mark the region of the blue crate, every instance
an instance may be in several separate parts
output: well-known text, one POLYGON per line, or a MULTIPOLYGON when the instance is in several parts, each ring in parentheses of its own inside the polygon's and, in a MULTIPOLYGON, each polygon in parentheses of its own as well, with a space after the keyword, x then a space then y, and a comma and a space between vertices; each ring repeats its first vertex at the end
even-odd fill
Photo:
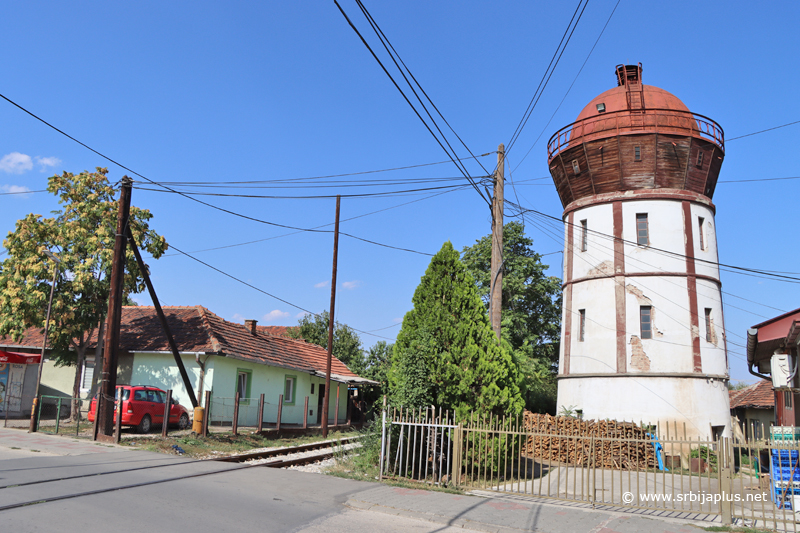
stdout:
POLYGON ((792 510, 792 496, 795 494, 800 494, 800 491, 796 489, 787 489, 784 497, 784 488, 773 488, 772 493, 772 499, 775 504, 781 509, 792 510))
POLYGON ((792 463, 796 462, 800 455, 800 451, 796 449, 771 449, 771 453, 773 461, 780 460, 782 463, 791 461, 792 463))
POLYGON ((771 469, 771 475, 773 480, 778 481, 800 481, 800 467, 796 468, 789 466, 779 466, 775 463, 773 463, 771 469))

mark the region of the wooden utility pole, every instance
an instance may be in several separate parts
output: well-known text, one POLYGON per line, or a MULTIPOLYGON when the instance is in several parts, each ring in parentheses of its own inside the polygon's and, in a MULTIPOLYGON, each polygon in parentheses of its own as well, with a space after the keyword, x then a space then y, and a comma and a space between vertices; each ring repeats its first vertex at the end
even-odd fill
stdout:
POLYGON ((502 282, 503 252, 503 224, 504 202, 504 144, 498 145, 497 167, 494 177, 494 185, 492 203, 492 244, 490 290, 490 319, 492 328, 500 341, 501 335, 502 282))
POLYGON ((113 439, 113 419, 119 344, 120 340, 121 308, 122 301, 125 258, 127 243, 126 231, 129 221, 132 179, 126 176, 122 177, 117 226, 110 284, 109 306, 107 316, 107 330, 105 339, 103 364, 97 410, 97 429, 96 440, 106 440, 113 439))
POLYGON ((332 271, 331 294, 331 301, 329 315, 329 327, 327 349, 327 360, 325 388, 323 402, 322 421, 322 434, 325 439, 328 433, 328 422, 330 387, 330 380, 332 361, 332 353, 334 333, 334 317, 337 274, 338 243, 339 231, 340 205, 340 196, 337 194, 336 206, 333 261, 332 271))

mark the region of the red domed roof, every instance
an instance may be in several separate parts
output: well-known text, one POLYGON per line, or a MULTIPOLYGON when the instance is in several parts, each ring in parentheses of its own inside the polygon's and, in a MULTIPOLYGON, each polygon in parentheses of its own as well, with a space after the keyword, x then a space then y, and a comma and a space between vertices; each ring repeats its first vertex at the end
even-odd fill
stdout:
MULTIPOLYGON (((627 91, 625 86, 619 86, 604 92, 592 100, 579 114, 575 122, 585 119, 616 111, 628 111, 627 91), (598 104, 605 104, 605 110, 602 114, 597 108, 598 104)), ((678 98, 669 92, 655 86, 643 85, 643 108, 648 109, 665 109, 678 111, 689 112, 688 107, 678 98)))

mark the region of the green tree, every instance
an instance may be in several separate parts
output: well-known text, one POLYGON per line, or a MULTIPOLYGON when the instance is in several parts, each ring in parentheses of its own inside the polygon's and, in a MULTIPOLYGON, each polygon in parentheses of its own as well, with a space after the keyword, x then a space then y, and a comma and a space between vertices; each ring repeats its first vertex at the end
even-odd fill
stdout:
POLYGON ((513 417, 522 412, 523 402, 518 384, 519 380, 517 368, 508 350, 500 345, 490 326, 487 314, 478 294, 474 279, 459 259, 459 255, 450 242, 446 242, 438 253, 434 256, 413 296, 414 308, 406 314, 394 348, 389 376, 389 384, 393 403, 414 408, 432 404, 455 412, 457 418, 464 421, 472 411, 482 415, 491 413, 513 417))
MULTIPOLYGON (((361 375, 365 367, 364 357, 360 338, 352 328, 335 320, 334 326, 333 347, 332 354, 345 364, 354 374, 361 375)), ((299 320, 298 327, 287 329, 287 336, 294 338, 299 338, 327 349, 328 343, 329 314, 326 310, 317 315, 306 315, 299 320)))
MULTIPOLYGON (((542 264, 540 255, 532 249, 533 240, 525 236, 523 225, 516 220, 504 225, 502 301, 502 336, 512 349, 523 379, 523 386, 527 408, 533 411, 545 411, 554 412, 556 397, 555 375, 557 371, 560 332, 561 310, 561 279, 546 274, 547 265, 542 264)), ((475 279, 479 293, 487 310, 489 306, 491 259, 491 234, 479 239, 473 246, 464 248, 461 259, 475 279)))
MULTIPOLYGON (((58 365, 77 365, 72 397, 78 397, 81 371, 91 335, 104 320, 107 309, 110 286, 109 282, 118 214, 117 191, 108 181, 106 168, 98 168, 93 174, 85 171, 77 175, 68 172, 48 178, 48 191, 58 196, 61 207, 50 219, 37 214, 31 214, 18 221, 14 231, 9 233, 3 244, 9 255, 0 265, 0 335, 20 339, 27 328, 44 326, 48 298, 54 268, 58 271, 48 336, 48 345, 58 365), (57 254, 61 262, 58 266, 43 253, 47 249, 57 254)), ((130 226, 139 247, 158 259, 167 248, 166 240, 148 228, 151 212, 131 206, 130 226)), ((132 251, 128 248, 125 265, 124 298, 144 290, 144 282, 132 251)), ((73 405, 73 416, 77 416, 77 400, 73 405)))

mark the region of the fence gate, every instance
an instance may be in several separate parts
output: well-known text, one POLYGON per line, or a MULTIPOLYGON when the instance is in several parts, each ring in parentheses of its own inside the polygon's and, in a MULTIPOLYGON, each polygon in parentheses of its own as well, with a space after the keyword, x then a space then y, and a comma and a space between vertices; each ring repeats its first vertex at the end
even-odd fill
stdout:
POLYGON ((393 408, 390 415, 384 410, 382 420, 382 438, 380 472, 381 478, 403 478, 434 485, 446 485, 450 482, 454 456, 453 450, 458 428, 453 422, 451 413, 433 408, 413 410, 393 408))

